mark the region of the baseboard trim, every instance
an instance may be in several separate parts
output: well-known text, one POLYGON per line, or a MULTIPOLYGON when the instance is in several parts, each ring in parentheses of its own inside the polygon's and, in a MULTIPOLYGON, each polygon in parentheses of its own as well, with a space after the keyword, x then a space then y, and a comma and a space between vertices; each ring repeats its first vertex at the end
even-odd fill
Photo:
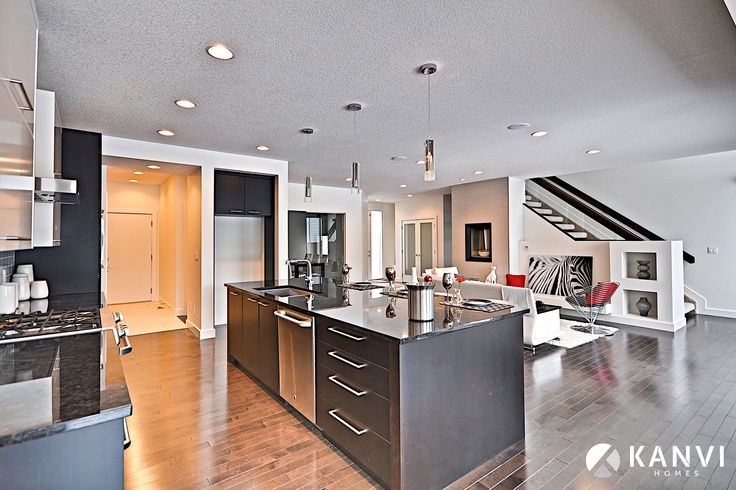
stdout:
POLYGON ((730 318, 736 318, 736 311, 734 310, 712 308, 708 307, 707 299, 687 286, 684 286, 685 294, 696 301, 696 308, 695 313, 699 314, 730 318))
POLYGON ((200 340, 204 340, 208 339, 215 338, 215 332, 214 328, 209 330, 202 330, 196 325, 188 320, 187 320, 186 324, 186 328, 200 340))

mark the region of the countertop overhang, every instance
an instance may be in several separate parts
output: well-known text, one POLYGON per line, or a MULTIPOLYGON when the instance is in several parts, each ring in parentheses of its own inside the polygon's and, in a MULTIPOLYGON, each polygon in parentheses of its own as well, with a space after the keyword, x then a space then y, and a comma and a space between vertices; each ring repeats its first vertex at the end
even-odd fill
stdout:
POLYGON ((529 309, 516 307, 494 312, 486 312, 442 305, 446 295, 436 295, 434 299, 434 321, 413 321, 408 318, 408 300, 404 298, 392 297, 382 294, 384 287, 362 291, 343 287, 328 278, 321 278, 309 290, 303 279, 290 279, 228 283, 226 287, 274 300, 298 311, 347 323, 389 340, 401 343, 411 342, 529 313, 529 309), (263 288, 289 287, 311 293, 312 297, 306 296, 295 296, 281 297, 267 294, 263 288))

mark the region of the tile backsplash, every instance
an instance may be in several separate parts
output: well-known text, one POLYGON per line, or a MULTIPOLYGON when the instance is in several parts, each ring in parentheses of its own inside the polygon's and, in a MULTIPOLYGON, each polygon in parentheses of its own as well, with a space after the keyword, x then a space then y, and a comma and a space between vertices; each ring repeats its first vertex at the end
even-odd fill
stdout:
POLYGON ((0 253, 0 283, 10 281, 15 265, 15 251, 5 251, 0 253))

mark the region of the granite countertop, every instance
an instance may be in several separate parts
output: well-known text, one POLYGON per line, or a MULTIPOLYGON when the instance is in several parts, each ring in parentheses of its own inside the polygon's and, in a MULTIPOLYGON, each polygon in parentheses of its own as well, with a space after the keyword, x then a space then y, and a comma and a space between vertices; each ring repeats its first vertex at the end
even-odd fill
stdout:
POLYGON ((495 312, 485 312, 446 306, 439 303, 445 300, 444 289, 441 295, 435 295, 434 304, 434 321, 420 322, 408 320, 408 299, 392 297, 382 294, 383 288, 363 291, 344 288, 327 278, 322 278, 313 287, 311 300, 306 296, 274 297, 258 289, 286 286, 303 290, 307 289, 304 279, 298 279, 229 283, 225 286, 272 298, 296 310, 309 313, 313 315, 348 323, 383 338, 401 343, 414 341, 528 313, 528 309, 515 307, 495 312))
MULTIPOLYGON (((45 437, 106 422, 132 415, 132 406, 113 332, 106 331, 101 334, 85 334, 53 339, 40 337, 36 340, 0 345, 0 447, 45 437), (101 364, 101 338, 104 338, 105 362, 101 364)), ((50 299, 48 307, 57 309, 98 304, 99 296, 65 295, 50 299)), ((111 312, 103 308, 101 312, 103 328, 114 325, 111 312)))

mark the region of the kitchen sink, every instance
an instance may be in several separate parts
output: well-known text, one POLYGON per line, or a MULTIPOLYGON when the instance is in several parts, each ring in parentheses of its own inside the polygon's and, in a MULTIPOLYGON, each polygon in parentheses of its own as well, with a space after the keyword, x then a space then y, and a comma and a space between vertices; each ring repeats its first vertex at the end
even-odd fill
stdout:
POLYGON ((260 292, 271 295, 280 297, 303 296, 307 296, 314 293, 311 292, 293 288, 289 287, 277 287, 275 288, 255 288, 260 292))

